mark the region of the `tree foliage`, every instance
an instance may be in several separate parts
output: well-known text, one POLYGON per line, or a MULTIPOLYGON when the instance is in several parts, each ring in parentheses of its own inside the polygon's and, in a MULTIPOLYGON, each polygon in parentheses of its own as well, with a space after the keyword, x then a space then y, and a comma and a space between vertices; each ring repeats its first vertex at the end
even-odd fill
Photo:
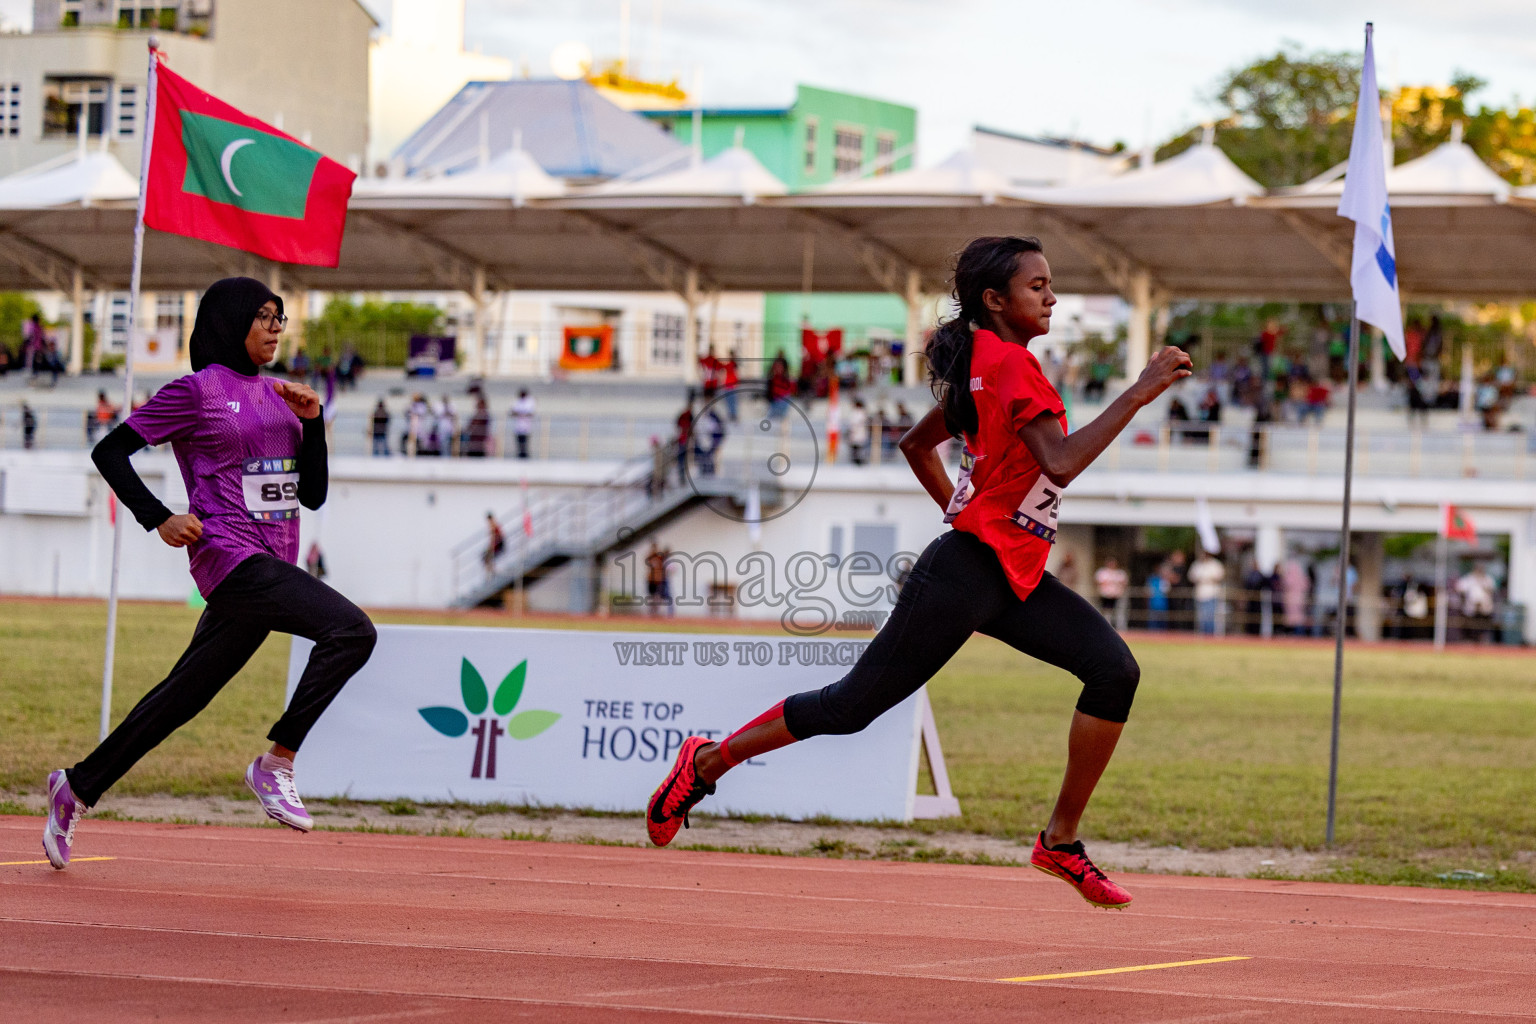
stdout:
POLYGON ((398 301, 390 302, 368 301, 356 303, 346 299, 335 298, 327 303, 321 315, 309 321, 306 326, 320 327, 340 338, 348 338, 381 331, 427 334, 441 333, 444 323, 444 314, 438 307, 425 304, 398 301))
MULTIPOLYGON (((1353 109, 1359 90, 1358 57, 1344 52, 1302 53, 1296 44, 1289 44, 1275 54, 1228 73, 1216 86, 1211 97, 1225 112, 1217 123, 1216 143, 1240 169, 1267 187, 1298 184, 1347 159, 1353 125, 1353 109)), ((1195 128, 1161 147, 1158 158, 1174 155, 1198 141, 1201 129, 1195 128)))
MULTIPOLYGON (((1359 54, 1351 52, 1302 52, 1296 44, 1288 44, 1279 52, 1227 73, 1214 87, 1209 98, 1223 110, 1216 122, 1216 144, 1243 171, 1267 187, 1297 185, 1347 161, 1354 124, 1354 110, 1359 88, 1359 54)), ((1474 107, 1468 98, 1486 85, 1474 75, 1459 71, 1448 86, 1407 86, 1384 98, 1383 117, 1390 116, 1397 163, 1423 155, 1452 139, 1455 123, 1463 125, 1463 138, 1477 156, 1513 185, 1536 182, 1536 112, 1528 107, 1474 107)), ((1197 126, 1159 147, 1159 160, 1183 151, 1199 141, 1202 129, 1197 126)))

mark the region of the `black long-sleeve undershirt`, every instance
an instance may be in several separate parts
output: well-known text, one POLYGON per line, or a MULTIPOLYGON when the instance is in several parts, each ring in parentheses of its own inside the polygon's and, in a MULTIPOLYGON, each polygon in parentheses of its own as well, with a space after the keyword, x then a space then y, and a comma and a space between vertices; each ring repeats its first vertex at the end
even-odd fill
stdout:
POLYGON ((306 509, 318 510, 326 499, 328 492, 328 452, 326 440, 324 418, 322 413, 311 418, 301 420, 303 432, 298 459, 299 481, 299 501, 306 509))
MULTIPOLYGON (((125 422, 105 436, 92 451, 92 461, 117 497, 146 531, 156 529, 174 514, 147 488, 132 466, 130 456, 148 446, 148 442, 125 422)), ((302 438, 298 455, 299 501, 305 508, 316 510, 325 502, 328 492, 328 452, 322 415, 302 420, 302 438)))
POLYGON ((146 486, 131 465, 130 456, 148 446, 148 442, 129 425, 124 422, 107 434, 92 450, 92 461, 121 503, 130 510, 137 522, 147 531, 156 529, 173 514, 146 486))

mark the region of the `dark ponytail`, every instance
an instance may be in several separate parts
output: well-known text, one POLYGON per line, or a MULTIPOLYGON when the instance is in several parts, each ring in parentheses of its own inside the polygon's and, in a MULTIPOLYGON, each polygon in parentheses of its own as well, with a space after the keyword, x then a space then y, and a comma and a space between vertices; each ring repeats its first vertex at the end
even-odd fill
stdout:
POLYGON ((985 326, 991 321, 981 297, 987 289, 1005 292, 1023 254, 1044 252, 1037 237, 979 237, 971 241, 957 257, 953 277, 952 297, 959 308, 953 318, 940 324, 931 335, 925 351, 931 391, 943 410, 946 427, 952 436, 975 432, 978 426, 977 411, 970 392, 970 368, 972 325, 985 326))

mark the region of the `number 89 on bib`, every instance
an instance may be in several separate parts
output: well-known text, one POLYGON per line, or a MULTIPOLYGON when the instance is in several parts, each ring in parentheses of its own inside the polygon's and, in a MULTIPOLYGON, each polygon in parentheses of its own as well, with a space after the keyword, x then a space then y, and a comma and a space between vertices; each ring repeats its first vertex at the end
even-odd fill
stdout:
POLYGON ((251 519, 258 521, 277 521, 297 518, 299 514, 297 458, 280 458, 276 459, 249 459, 244 461, 242 482, 245 505, 251 519))

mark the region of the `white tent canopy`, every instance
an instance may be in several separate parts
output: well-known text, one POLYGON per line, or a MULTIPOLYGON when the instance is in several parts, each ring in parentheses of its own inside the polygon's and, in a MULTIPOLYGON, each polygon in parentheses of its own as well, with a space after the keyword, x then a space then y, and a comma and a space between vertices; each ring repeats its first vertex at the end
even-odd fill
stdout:
POLYGON ((75 152, 0 179, 0 209, 28 209, 90 204, 113 201, 136 201, 140 185, 112 154, 99 151, 75 152))
POLYGON ((835 181, 803 194, 809 196, 855 197, 860 196, 895 196, 942 201, 953 198, 972 198, 988 204, 995 202, 997 197, 1008 192, 1013 186, 1005 176, 980 161, 972 149, 964 147, 938 165, 854 180, 835 181))
POLYGON ((1160 163, 1084 184, 1044 188, 1017 188, 1010 191, 1012 196, 1032 202, 1056 206, 1145 207, 1197 206, 1221 203, 1242 203, 1265 192, 1264 188, 1245 174, 1214 144, 1200 144, 1160 163))
POLYGON ((760 197, 787 195, 788 190, 784 183, 765 168, 755 155, 741 145, 728 148, 710 159, 690 163, 686 168, 635 180, 620 181, 592 187, 580 193, 583 198, 732 198, 750 204, 760 197))
MULTIPOLYGON (((231 272, 269 277, 288 289, 395 291, 462 290, 478 296, 505 290, 676 291, 693 304, 718 291, 770 291, 889 292, 901 295, 909 307, 909 352, 920 338, 922 297, 945 291, 955 251, 979 235, 1034 234, 1043 240, 1059 292, 1121 295, 1133 304, 1131 367, 1148 351, 1152 310, 1174 298, 1347 300, 1352 224, 1336 215, 1337 195, 1280 189, 1267 195, 1213 146, 1199 145, 1156 166, 1069 187, 988 191, 997 181, 959 155, 934 168, 790 195, 750 154, 738 147, 679 171, 540 199, 529 185, 519 206, 512 180, 535 181, 526 168, 491 166, 420 183, 359 182, 338 268, 276 267, 242 252, 155 231, 145 241, 144 287, 153 291, 195 288, 231 272)), ((1459 143, 1394 170, 1400 183, 1439 169, 1443 178, 1467 182, 1459 193, 1394 194, 1394 224, 1402 294, 1411 299, 1519 300, 1536 296, 1536 196, 1479 185, 1459 143)), ((73 277, 91 288, 120 289, 129 281, 134 192, 123 171, 89 157, 71 169, 56 166, 0 181, 0 289, 69 288, 73 277)))
MULTIPOLYGON (((1462 141, 1457 131, 1451 140, 1422 156, 1387 169, 1386 178, 1389 196, 1395 200, 1423 196, 1446 197, 1465 197, 1503 201, 1516 191, 1477 157, 1476 153, 1462 141)), ((1336 199, 1343 191, 1343 164, 1334 171, 1308 184, 1276 191, 1275 195, 1281 197, 1327 196, 1336 199)))
POLYGON ((427 178, 360 179, 354 187, 354 198, 364 200, 399 200, 509 199, 518 207, 530 199, 541 199, 564 195, 567 189, 562 181, 546 173, 525 150, 515 147, 484 166, 454 174, 427 178))

